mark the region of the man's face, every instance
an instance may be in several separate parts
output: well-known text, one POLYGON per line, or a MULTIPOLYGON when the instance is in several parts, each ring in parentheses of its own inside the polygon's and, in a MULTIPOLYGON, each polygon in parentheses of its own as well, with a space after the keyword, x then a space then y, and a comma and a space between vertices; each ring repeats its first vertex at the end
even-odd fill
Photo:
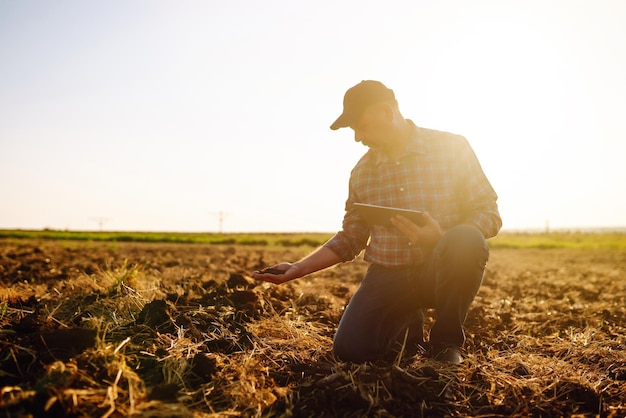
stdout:
POLYGON ((357 122, 349 126, 354 132, 354 138, 356 142, 360 142, 364 145, 371 148, 378 149, 384 148, 388 142, 389 122, 386 110, 382 105, 372 105, 365 110, 357 122))

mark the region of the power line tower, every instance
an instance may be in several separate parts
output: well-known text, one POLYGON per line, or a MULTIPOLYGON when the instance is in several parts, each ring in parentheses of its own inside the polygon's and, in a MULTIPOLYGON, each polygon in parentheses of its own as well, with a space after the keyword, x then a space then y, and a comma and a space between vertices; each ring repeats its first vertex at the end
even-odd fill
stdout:
POLYGON ((102 217, 95 217, 91 219, 98 223, 99 228, 99 232, 103 230, 103 225, 110 220, 110 218, 102 217))
POLYGON ((220 211, 214 212, 210 212, 210 214, 215 215, 216 215, 218 219, 219 227, 218 232, 221 233, 223 232, 223 226, 224 218, 228 216, 230 214, 221 210, 220 211))

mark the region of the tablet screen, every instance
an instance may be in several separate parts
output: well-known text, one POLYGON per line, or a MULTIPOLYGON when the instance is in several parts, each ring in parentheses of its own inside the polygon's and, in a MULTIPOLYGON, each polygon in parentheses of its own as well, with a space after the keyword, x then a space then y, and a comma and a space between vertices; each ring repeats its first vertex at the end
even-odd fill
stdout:
POLYGON ((390 219, 395 215, 401 215, 409 219, 418 225, 424 225, 423 213, 420 211, 390 207, 359 203, 354 203, 355 206, 362 217, 371 225, 375 225, 392 226, 390 219))

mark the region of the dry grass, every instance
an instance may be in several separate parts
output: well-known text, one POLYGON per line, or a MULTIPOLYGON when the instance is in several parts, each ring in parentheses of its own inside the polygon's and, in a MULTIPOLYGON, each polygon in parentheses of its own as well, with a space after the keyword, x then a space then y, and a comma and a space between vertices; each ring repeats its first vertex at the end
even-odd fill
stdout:
POLYGON ((0 248, 2 288, 0 292, 0 410, 7 416, 172 417, 361 416, 588 416, 617 417, 626 415, 625 292, 626 251, 619 249, 586 250, 570 249, 494 249, 484 283, 467 319, 466 361, 459 367, 448 367, 430 359, 418 349, 400 344, 390 360, 359 365, 337 361, 330 353, 333 333, 344 307, 366 266, 361 262, 342 265, 304 280, 277 287, 253 282, 241 274, 277 260, 298 258, 297 249, 283 250, 186 245, 120 244, 114 249, 101 244, 69 249, 53 243, 5 243, 0 248), (33 280, 23 278, 26 264, 33 280))

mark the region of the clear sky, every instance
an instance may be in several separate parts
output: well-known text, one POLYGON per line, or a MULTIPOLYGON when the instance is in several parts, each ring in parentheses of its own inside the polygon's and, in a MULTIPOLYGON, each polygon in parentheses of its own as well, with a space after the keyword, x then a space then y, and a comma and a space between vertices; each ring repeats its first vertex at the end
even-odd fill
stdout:
POLYGON ((505 229, 626 226, 626 1, 620 0, 410 0, 404 1, 326 0, 132 1, 4 0, 0 2, 0 228, 29 228, 184 231, 218 231, 221 212, 223 231, 335 231, 341 226, 349 173, 366 148, 354 141, 351 130, 330 131, 329 126, 341 112, 344 90, 364 79, 378 79, 395 91, 403 114, 421 126, 462 134, 469 139, 497 193, 505 229))

